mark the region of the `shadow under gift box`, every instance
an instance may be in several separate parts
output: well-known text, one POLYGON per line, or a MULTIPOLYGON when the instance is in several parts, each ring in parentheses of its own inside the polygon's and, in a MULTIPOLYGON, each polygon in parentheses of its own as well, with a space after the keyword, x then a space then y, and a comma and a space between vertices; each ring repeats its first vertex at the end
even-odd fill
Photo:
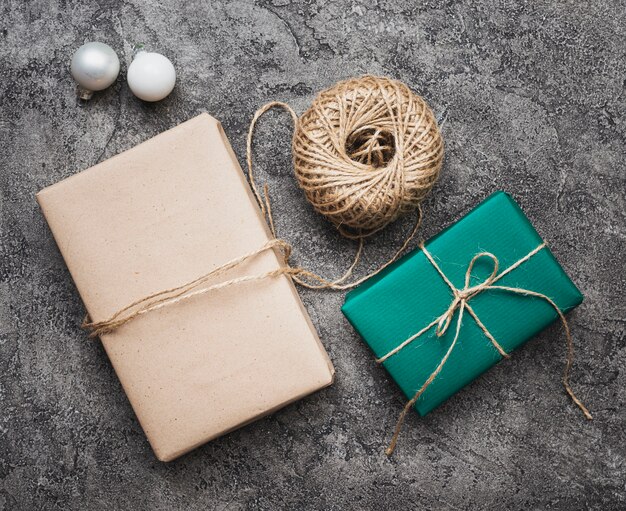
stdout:
MULTIPOLYGON (((451 290, 421 249, 416 249, 347 295, 342 311, 379 359, 447 311, 453 298, 451 290)), ((443 272, 457 289, 463 288, 468 265, 474 256, 481 252, 490 252, 498 258, 500 273, 544 242, 515 201, 505 192, 495 192, 463 218, 424 244, 443 272)), ((485 290, 469 301, 479 319, 506 352, 511 353, 559 317, 554 309, 545 299, 500 290, 485 290)), ((458 342, 441 371, 416 402, 415 409, 423 417, 503 358, 470 314, 464 313, 458 342)), ((419 390, 443 358, 454 338, 459 311, 457 309, 450 327, 442 337, 436 337, 436 325, 382 363, 409 400, 419 390)), ((525 289, 546 295, 565 313, 582 302, 583 296, 564 271, 549 249, 545 247, 501 279, 498 285, 525 289)), ((472 284, 476 285, 489 276, 493 269, 493 261, 485 257, 478 260, 472 272, 472 284)))
MULTIPOLYGON (((213 269, 264 246, 272 237, 219 122, 204 113, 131 149, 40 191, 37 198, 92 320, 101 322, 123 307, 146 296, 187 283, 213 269)), ((104 347, 157 457, 164 462, 171 460, 208 441, 267 414, 332 383, 334 370, 289 277, 284 275, 235 285, 152 311, 101 337, 104 347)), ((268 250, 205 285, 276 270, 284 263, 275 252, 268 250)))

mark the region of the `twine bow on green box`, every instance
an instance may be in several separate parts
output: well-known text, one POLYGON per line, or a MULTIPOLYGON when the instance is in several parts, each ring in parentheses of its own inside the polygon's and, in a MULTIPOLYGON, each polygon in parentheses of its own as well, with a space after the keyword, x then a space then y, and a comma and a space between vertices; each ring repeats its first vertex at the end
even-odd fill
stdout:
POLYGON ((343 312, 401 388, 409 400, 399 417, 387 454, 393 453, 402 423, 408 411, 413 407, 422 415, 426 414, 555 320, 560 319, 566 332, 567 352, 563 383, 567 393, 589 420, 591 415, 569 386, 569 374, 573 360, 572 338, 564 314, 582 302, 582 295, 568 277, 516 203, 505 193, 497 192, 456 223, 349 294, 343 307, 343 312))

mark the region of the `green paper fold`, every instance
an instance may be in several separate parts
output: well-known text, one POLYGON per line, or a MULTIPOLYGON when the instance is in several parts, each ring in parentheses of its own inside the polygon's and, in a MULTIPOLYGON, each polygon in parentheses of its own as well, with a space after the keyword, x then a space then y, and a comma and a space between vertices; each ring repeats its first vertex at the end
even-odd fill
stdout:
MULTIPOLYGON (((413 251, 347 295, 342 311, 372 350, 376 358, 382 357, 445 312, 452 301, 452 292, 420 249, 413 251)), ((515 201, 505 192, 496 192, 461 219, 424 244, 449 280, 460 290, 463 286, 467 268, 472 258, 479 252, 490 252, 499 259, 500 273, 544 242, 515 201)), ((510 353, 558 318, 555 309, 543 299, 495 290, 486 290, 469 301, 478 317, 506 352, 510 353)), ((423 417, 503 358, 470 315, 465 312, 458 342, 444 367, 415 404, 415 409, 423 417)), ((412 398, 440 362, 454 338, 458 309, 452 323, 445 335, 437 338, 434 327, 382 363, 408 398, 412 398)), ((499 281, 497 285, 527 289, 550 297, 564 313, 582 303, 583 297, 546 246, 499 281)), ((481 258, 474 266, 472 283, 477 284, 491 273, 494 264, 487 258, 481 258)))

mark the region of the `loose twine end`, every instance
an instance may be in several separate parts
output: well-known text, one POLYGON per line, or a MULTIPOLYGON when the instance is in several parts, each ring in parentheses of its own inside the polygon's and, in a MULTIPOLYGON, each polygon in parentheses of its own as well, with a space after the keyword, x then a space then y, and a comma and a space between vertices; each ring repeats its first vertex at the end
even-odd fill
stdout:
POLYGON ((414 396, 411 400, 406 403, 397 421, 396 425, 394 429, 393 435, 388 447, 385 449, 385 454, 389 457, 394 453, 398 440, 403 424, 407 414, 415 404, 417 400, 421 394, 421 392, 414 396))

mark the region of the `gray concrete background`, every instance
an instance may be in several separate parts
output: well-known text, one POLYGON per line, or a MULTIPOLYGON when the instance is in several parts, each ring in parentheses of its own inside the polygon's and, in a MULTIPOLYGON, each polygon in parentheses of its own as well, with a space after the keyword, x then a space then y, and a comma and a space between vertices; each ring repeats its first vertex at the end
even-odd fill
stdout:
MULTIPOLYGON (((378 2, 261 0, 254 3, 217 1, 5 0, 0 5, 0 456, 0 509, 232 509, 626 509, 626 361, 624 288, 626 279, 625 144, 626 5, 619 1, 383 1, 378 2), (577 352, 572 384, 596 417, 587 424, 559 386, 565 344, 561 330, 554 325, 425 419, 409 416, 396 456, 389 460, 381 453, 403 403, 401 394, 340 313, 343 294, 300 292, 337 370, 336 385, 166 465, 156 461, 99 343, 89 341, 78 326, 84 310, 34 198, 35 192, 206 110, 221 120, 239 157, 243 157, 246 127, 255 109, 272 98, 287 101, 301 113, 319 91, 340 79, 368 72, 399 78, 426 97, 442 122, 448 152, 440 181, 425 204, 424 237, 433 235, 496 189, 506 189, 518 200, 587 298, 570 317, 577 352), (131 95, 123 78, 85 105, 77 102, 67 64, 74 50, 87 40, 102 40, 118 50, 124 73, 137 42, 171 57, 179 74, 173 95, 159 104, 143 104, 131 95)), ((294 243, 299 262, 325 273, 338 275, 355 249, 309 208, 292 180, 287 147, 290 134, 287 115, 271 114, 260 126, 256 153, 261 175, 272 187, 279 233, 294 243)), ((398 243, 410 223, 406 219, 389 228, 367 248, 366 268, 379 263, 398 243)))

